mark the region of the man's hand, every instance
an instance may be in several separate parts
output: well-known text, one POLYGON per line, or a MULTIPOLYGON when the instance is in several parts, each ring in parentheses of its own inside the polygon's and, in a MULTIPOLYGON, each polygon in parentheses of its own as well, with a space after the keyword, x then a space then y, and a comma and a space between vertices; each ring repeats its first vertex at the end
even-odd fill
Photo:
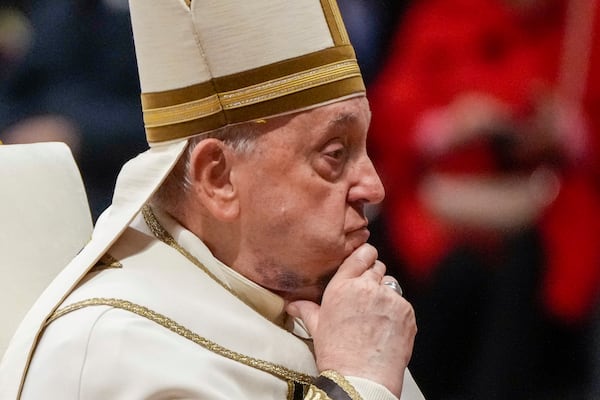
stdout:
POLYGON ((310 301, 298 301, 290 303, 287 308, 288 314, 302 319, 313 337, 317 366, 320 371, 334 370, 346 376, 355 376, 369 379, 383 385, 399 397, 402 389, 403 375, 411 356, 416 332, 416 325, 414 311, 411 305, 394 290, 381 283, 395 279, 385 275, 385 265, 377 260, 377 250, 367 243, 358 248, 344 261, 326 289, 320 306, 310 301))

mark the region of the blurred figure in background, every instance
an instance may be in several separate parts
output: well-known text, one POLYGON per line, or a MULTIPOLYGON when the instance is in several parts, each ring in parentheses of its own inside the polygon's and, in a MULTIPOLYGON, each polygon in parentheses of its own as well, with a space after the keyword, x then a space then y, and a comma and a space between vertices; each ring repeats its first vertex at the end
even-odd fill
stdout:
POLYGON ((37 0, 26 6, 32 31, 32 40, 27 52, 0 83, 0 139, 7 143, 21 143, 37 141, 63 141, 69 144, 79 164, 87 189, 94 219, 109 203, 116 176, 123 162, 145 149, 146 145, 139 133, 144 129, 140 113, 139 89, 128 10, 127 0, 37 0))
POLYGON ((600 206, 598 141, 600 137, 600 76, 589 72, 600 69, 600 16, 592 0, 426 0, 412 3, 394 40, 389 60, 369 92, 373 114, 370 139, 371 152, 384 181, 387 193, 381 216, 390 250, 386 264, 400 263, 399 278, 407 284, 407 297, 414 299, 420 327, 412 363, 415 376, 429 399, 564 399, 581 396, 586 380, 585 334, 598 294, 600 278, 600 206))
POLYGON ((0 7, 0 83, 6 79, 15 67, 23 58, 30 47, 32 36, 32 30, 28 19, 25 14, 26 3, 16 1, 12 2, 6 1, 0 7))

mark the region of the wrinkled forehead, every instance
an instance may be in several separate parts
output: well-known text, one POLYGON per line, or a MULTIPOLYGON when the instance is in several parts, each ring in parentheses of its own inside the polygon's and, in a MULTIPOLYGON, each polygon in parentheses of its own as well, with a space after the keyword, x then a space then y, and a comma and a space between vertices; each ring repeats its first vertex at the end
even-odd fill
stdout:
POLYGON ((315 145, 321 141, 334 136, 339 137, 353 135, 365 139, 371 117, 371 113, 367 99, 363 96, 333 103, 313 109, 289 115, 273 118, 266 121, 263 132, 269 133, 270 145, 276 147, 285 147, 296 146, 300 148, 307 148, 315 145))
POLYGON ((363 96, 346 100, 321 107, 312 111, 310 116, 306 117, 325 130, 336 130, 343 129, 357 125, 363 126, 366 130, 370 121, 371 113, 367 99, 363 96))

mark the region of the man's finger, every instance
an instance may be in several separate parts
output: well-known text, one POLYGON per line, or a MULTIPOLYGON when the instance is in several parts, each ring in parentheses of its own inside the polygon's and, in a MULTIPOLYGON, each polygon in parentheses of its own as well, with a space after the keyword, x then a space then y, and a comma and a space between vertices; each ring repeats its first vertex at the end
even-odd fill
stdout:
POLYGON ((372 276, 375 281, 380 282, 381 280, 385 275, 386 271, 386 267, 384 263, 378 260, 376 260, 372 267, 366 271, 363 275, 368 275, 372 276))
POLYGON ((286 312, 291 316, 296 318, 300 318, 304 323, 310 334, 313 335, 317 328, 318 322, 318 318, 320 306, 313 302, 302 300, 289 303, 286 308, 286 312))
POLYGON ((343 279, 349 279, 361 276, 366 271, 373 266, 378 256, 378 252, 374 247, 367 243, 365 243, 354 251, 341 265, 332 280, 343 279))

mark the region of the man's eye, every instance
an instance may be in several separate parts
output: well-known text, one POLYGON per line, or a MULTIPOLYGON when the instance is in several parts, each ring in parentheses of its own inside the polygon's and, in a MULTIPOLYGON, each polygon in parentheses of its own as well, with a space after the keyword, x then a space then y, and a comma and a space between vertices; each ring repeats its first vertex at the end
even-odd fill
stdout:
POLYGON ((338 178, 344 171, 349 157, 349 152, 347 146, 339 140, 336 140, 329 143, 322 149, 318 158, 318 161, 315 165, 317 172, 328 180, 332 181, 338 178))
POLYGON ((332 158, 336 160, 342 160, 345 156, 345 150, 344 148, 340 148, 326 153, 327 156, 332 158))
POLYGON ((329 159, 335 161, 342 161, 346 158, 347 154, 346 148, 343 144, 337 143, 333 143, 326 147, 324 151, 324 155, 329 159))

